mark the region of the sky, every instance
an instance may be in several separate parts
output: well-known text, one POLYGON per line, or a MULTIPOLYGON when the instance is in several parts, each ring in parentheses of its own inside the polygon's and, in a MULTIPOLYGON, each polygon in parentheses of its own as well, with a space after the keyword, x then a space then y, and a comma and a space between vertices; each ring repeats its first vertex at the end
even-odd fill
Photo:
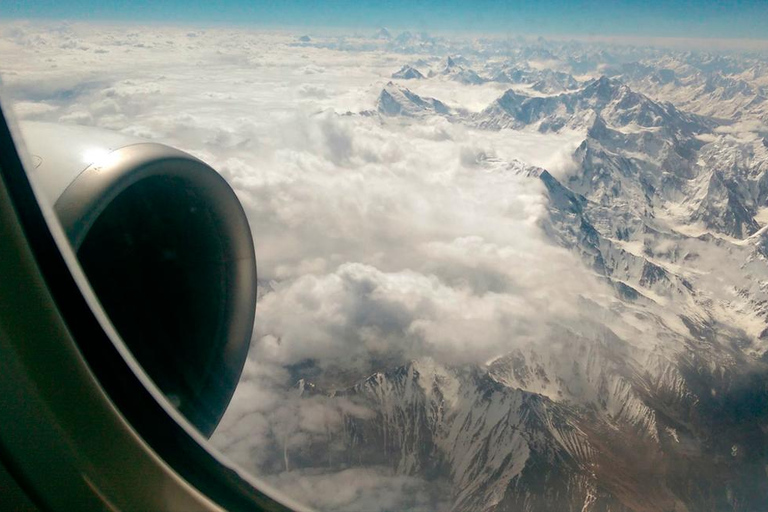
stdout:
POLYGON ((42 18, 80 20, 138 21, 172 23, 230 24, 294 28, 305 27, 368 29, 384 26, 396 30, 460 31, 505 34, 529 34, 586 36, 605 35, 609 36, 768 39, 768 7, 764 0, 657 0, 639 1, 621 0, 610 2, 595 0, 546 0, 538 2, 483 0, 472 2, 425 0, 389 0, 374 2, 339 0, 324 2, 305 0, 265 1, 234 0, 230 1, 191 2, 179 0, 160 2, 141 0, 105 2, 90 0, 44 0, 36 2, 0 2, 0 19, 25 18, 42 18))

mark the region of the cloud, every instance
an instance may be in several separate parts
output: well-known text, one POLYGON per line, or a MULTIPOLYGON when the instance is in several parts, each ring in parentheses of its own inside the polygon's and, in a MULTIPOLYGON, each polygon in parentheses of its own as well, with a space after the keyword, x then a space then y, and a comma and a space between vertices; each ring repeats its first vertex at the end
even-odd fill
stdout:
POLYGON ((445 498, 450 495, 450 491, 417 477, 394 474, 389 468, 377 467, 368 467, 360 469, 350 469, 337 472, 317 471, 295 471, 282 473, 267 480, 278 488, 291 489, 292 496, 300 502, 311 503, 320 510, 336 510, 344 512, 366 512, 380 510, 405 510, 417 512, 438 512, 450 510, 451 503, 445 498))
POLYGON ((588 291, 599 292, 599 288, 565 251, 536 242, 501 247, 477 237, 465 237, 446 242, 433 242, 421 246, 424 262, 421 271, 384 272, 370 265, 347 263, 326 275, 306 275, 277 286, 260 303, 254 350, 259 359, 285 365, 311 360, 324 367, 340 367, 349 371, 354 368, 360 376, 371 371, 370 361, 396 358, 403 361, 428 355, 448 364, 481 363, 542 335, 547 324, 555 318, 562 322, 579 317, 577 298, 588 291))
POLYGON ((310 84, 304 84, 298 88, 298 94, 303 97, 312 98, 316 98, 323 99, 328 97, 328 93, 325 88, 310 84))
MULTIPOLYGON (((372 410, 345 397, 330 397, 322 395, 301 396, 297 387, 287 385, 286 380, 273 380, 274 376, 262 375, 251 379, 245 379, 237 389, 231 406, 212 440, 217 447, 243 468, 255 475, 277 474, 313 463, 319 458, 329 464, 343 460, 347 449, 342 433, 346 421, 357 419, 370 419, 375 414, 372 410)), ((249 365, 266 366, 251 359, 249 365)))

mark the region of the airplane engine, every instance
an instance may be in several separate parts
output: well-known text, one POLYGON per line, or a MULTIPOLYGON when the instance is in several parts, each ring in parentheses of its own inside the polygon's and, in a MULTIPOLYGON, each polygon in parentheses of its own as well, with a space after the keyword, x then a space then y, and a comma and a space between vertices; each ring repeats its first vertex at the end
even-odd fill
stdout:
POLYGON ((30 156, 34 181, 51 202, 96 295, 115 328, 144 371, 177 408, 203 435, 210 436, 225 411, 241 374, 249 346, 255 313, 257 278, 253 239, 246 216, 233 190, 216 171, 191 155, 164 145, 139 140, 97 129, 26 121, 20 127, 30 156))

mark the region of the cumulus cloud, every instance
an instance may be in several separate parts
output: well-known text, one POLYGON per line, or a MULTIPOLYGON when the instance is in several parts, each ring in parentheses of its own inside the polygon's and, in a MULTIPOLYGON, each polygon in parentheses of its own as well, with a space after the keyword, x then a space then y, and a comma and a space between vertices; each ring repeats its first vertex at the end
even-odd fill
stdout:
POLYGON ((301 502, 312 503, 320 510, 336 510, 346 512, 354 512, 380 510, 405 510, 417 512, 439 512, 451 510, 451 503, 447 498, 450 494, 450 489, 435 486, 434 482, 428 482, 416 477, 393 474, 392 469, 380 467, 369 467, 361 469, 348 469, 337 472, 309 471, 299 471, 285 472, 268 479, 268 482, 280 488, 290 489, 294 498, 301 502))
POLYGON ((310 84, 304 84, 298 88, 298 94, 303 97, 324 99, 328 97, 328 93, 326 89, 322 87, 310 84))

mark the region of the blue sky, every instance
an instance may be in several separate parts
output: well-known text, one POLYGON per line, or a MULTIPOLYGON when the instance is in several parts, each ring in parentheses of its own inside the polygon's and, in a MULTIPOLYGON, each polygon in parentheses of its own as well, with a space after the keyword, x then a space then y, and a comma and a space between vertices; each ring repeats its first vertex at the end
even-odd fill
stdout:
POLYGON ((40 0, 31 2, 0 0, 0 18, 45 18, 79 20, 114 20, 209 24, 230 24, 278 27, 343 27, 363 29, 385 26, 395 30, 408 29, 412 30, 489 32, 505 34, 616 35, 659 37, 696 37, 768 39, 768 0, 698 0, 657 0, 637 1, 619 0, 611 2, 588 0, 575 1, 549 0, 534 2, 479 0, 473 2, 413 0, 384 0, 373 2, 346 0, 315 1, 303 0, 267 1, 233 1, 211 0, 200 2, 177 0, 159 1, 143 0, 40 0))

